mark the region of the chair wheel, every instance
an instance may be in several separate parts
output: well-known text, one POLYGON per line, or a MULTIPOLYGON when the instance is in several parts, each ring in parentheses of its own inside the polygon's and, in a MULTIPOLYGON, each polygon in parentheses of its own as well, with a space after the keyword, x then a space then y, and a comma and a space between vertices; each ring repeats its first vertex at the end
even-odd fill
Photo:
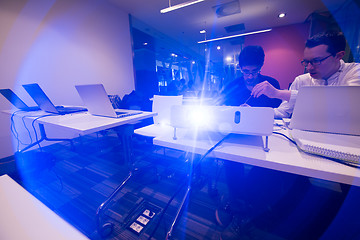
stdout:
POLYGON ((103 237, 105 237, 111 234, 113 230, 113 226, 115 226, 111 223, 106 223, 104 224, 103 224, 100 230, 100 235, 103 237))

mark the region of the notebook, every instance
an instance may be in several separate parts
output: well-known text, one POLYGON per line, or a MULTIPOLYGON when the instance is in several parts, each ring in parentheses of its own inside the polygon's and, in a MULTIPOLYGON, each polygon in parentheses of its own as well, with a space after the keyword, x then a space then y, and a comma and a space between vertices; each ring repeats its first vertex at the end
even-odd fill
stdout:
POLYGON ((32 106, 30 107, 23 102, 11 89, 0 89, 0 93, 14 106, 19 109, 25 111, 37 111, 41 109, 37 106, 32 106))
POLYGON ((297 129, 293 129, 289 132, 291 136, 301 150, 308 153, 329 158, 335 159, 353 164, 360 164, 360 137, 356 136, 336 134, 303 131, 297 129))
POLYGON ((82 107, 72 107, 56 106, 52 103, 48 97, 38 84, 34 83, 35 84, 30 84, 22 85, 28 93, 38 105, 39 106, 41 110, 48 112, 62 115, 72 113, 84 111, 88 110, 87 109, 82 107))
POLYGON ((143 113, 142 111, 122 109, 114 109, 110 101, 103 85, 101 84, 90 84, 86 85, 77 85, 75 86, 84 104, 92 115, 102 116, 105 117, 120 118, 134 115, 143 113))
POLYGON ((298 93, 292 117, 289 126, 291 135, 301 150, 313 154, 343 161, 353 164, 360 164, 360 108, 358 105, 360 102, 360 86, 313 86, 311 87, 302 87, 298 93))
POLYGON ((360 109, 359 105, 360 101, 360 86, 307 86, 300 89, 298 93, 292 117, 290 121, 289 128, 310 131, 355 135, 360 136, 360 109))

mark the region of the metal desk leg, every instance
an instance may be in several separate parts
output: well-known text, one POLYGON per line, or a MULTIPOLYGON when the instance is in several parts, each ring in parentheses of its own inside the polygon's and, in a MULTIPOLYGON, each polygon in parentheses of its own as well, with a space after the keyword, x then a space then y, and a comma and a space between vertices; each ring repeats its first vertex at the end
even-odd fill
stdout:
POLYGON ((166 238, 166 240, 170 239, 175 225, 179 218, 182 210, 184 206, 186 201, 189 196, 191 190, 191 186, 189 185, 183 198, 180 206, 173 221, 169 230, 167 233, 166 238))
POLYGON ((193 165, 194 160, 194 156, 191 154, 190 154, 191 156, 189 162, 189 166, 188 173, 187 178, 188 176, 188 184, 187 189, 184 196, 182 200, 179 208, 177 211, 176 215, 166 236, 166 240, 170 239, 175 225, 179 219, 181 214, 181 212, 190 194, 191 188, 191 183, 193 175, 193 171, 194 163, 193 165))
POLYGON ((48 141, 69 141, 70 143, 72 148, 74 148, 73 141, 70 139, 63 139, 51 138, 51 139, 46 136, 46 134, 45 130, 44 125, 39 123, 40 135, 41 136, 39 140, 27 146, 20 151, 20 153, 21 153, 34 146, 39 144, 43 141, 45 140, 48 141))
POLYGON ((266 136, 265 139, 265 146, 264 144, 263 148, 265 152, 269 152, 270 148, 269 150, 268 143, 268 136, 266 136))
POLYGON ((98 208, 96 214, 96 224, 98 232, 102 237, 105 237, 112 233, 113 228, 113 224, 108 222, 101 225, 101 219, 103 212, 106 208, 106 207, 116 195, 124 186, 131 178, 133 175, 134 168, 134 164, 132 160, 132 135, 134 131, 133 129, 133 125, 124 125, 116 129, 118 136, 121 138, 125 157, 125 161, 128 165, 130 170, 128 176, 124 180, 110 195, 98 208))
POLYGON ((111 194, 98 208, 96 214, 96 223, 97 229, 99 234, 104 237, 108 235, 112 232, 113 228, 113 224, 111 223, 106 223, 102 225, 100 224, 101 220, 100 218, 101 218, 103 211, 106 207, 116 195, 130 179, 132 176, 132 172, 130 171, 128 176, 126 178, 111 194))

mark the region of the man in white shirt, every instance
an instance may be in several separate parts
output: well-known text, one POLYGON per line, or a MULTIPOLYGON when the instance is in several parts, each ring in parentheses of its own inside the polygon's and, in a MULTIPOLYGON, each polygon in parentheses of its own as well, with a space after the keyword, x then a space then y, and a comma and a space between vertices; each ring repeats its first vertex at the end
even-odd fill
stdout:
POLYGON ((284 101, 282 103, 278 108, 274 109, 276 118, 285 118, 291 116, 295 103, 298 90, 303 86, 318 86, 322 85, 341 86, 360 86, 360 63, 345 63, 342 59, 345 53, 346 40, 343 34, 339 32, 322 32, 308 39, 305 45, 304 58, 301 63, 306 69, 308 73, 296 77, 289 90, 280 90, 275 88, 267 82, 260 83, 253 88, 252 93, 253 97, 258 97, 264 94, 265 95, 271 98, 278 98, 284 101))

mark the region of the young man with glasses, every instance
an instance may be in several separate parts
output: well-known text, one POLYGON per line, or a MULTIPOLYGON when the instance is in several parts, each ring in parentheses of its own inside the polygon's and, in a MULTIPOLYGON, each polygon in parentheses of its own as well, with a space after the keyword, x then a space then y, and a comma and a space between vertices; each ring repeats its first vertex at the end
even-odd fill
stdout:
MULTIPOLYGON (((254 218, 255 215, 260 215, 264 213, 266 208, 274 202, 278 199, 276 198, 282 194, 276 190, 268 188, 268 184, 262 180, 265 175, 270 178, 279 180, 272 180, 279 182, 278 189, 282 189, 281 178, 282 174, 275 174, 273 170, 268 170, 253 166, 249 172, 243 164, 230 161, 224 161, 224 167, 228 192, 228 196, 222 195, 219 206, 215 213, 216 220, 220 226, 225 227, 221 235, 221 240, 234 239, 238 239, 243 237, 243 233, 240 231, 243 227, 248 228, 249 224, 244 225, 244 221, 254 218), (263 204, 265 198, 269 199, 267 203, 263 204)), ((275 79, 261 74, 260 72, 263 65, 265 56, 262 46, 247 46, 241 52, 239 56, 239 65, 243 76, 235 80, 226 86, 222 92, 222 103, 229 106, 236 106, 247 105, 253 107, 270 107, 275 108, 280 105, 281 100, 268 97, 264 95, 255 98, 251 96, 254 86, 260 83, 265 82, 269 83, 275 90, 280 88, 279 82, 275 79)))
POLYGON ((282 104, 275 110, 275 117, 279 118, 290 117, 293 111, 298 90, 303 86, 318 86, 322 85, 337 86, 360 86, 360 63, 345 63, 342 59, 345 53, 346 41, 344 35, 340 32, 322 32, 308 39, 305 45, 304 58, 301 63, 306 69, 307 73, 296 77, 289 90, 280 90, 273 87, 271 83, 267 82, 260 83, 253 88, 251 95, 255 98, 265 95, 271 98, 275 98, 283 100, 282 104))
POLYGON ((255 85, 256 85, 262 82, 267 82, 272 85, 276 89, 280 88, 279 82, 275 79, 261 74, 261 69, 264 63, 265 56, 264 51, 261 46, 246 46, 241 52, 239 56, 239 64, 242 74, 240 78, 236 79, 228 84, 224 89, 221 94, 221 98, 220 102, 225 105, 232 106, 239 106, 245 104, 255 107, 271 107, 275 108, 279 106, 282 100, 266 97, 268 96, 263 95, 256 98, 251 97, 251 93, 255 85))

